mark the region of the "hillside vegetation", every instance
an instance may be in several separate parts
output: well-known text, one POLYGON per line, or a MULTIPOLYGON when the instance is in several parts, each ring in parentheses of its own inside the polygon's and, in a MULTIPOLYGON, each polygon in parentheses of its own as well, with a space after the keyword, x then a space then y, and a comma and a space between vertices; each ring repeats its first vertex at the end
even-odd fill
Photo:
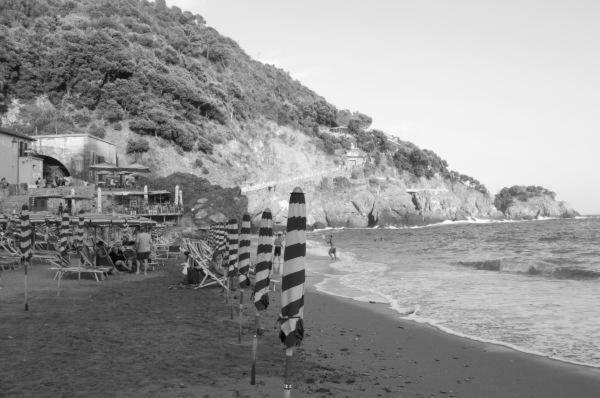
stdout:
POLYGON ((554 192, 547 189, 541 186, 524 186, 514 185, 516 186, 502 188, 495 196, 494 203, 497 209, 505 213, 507 209, 515 203, 515 201, 525 202, 533 198, 549 197, 550 199, 555 200, 556 196, 554 192))
MULTIPOLYGON (((154 2, 131 0, 4 0, 0 5, 0 113, 11 114, 4 122, 20 131, 31 134, 44 133, 88 132, 102 137, 109 132, 131 131, 141 135, 161 138, 173 143, 179 152, 199 152, 211 156, 216 146, 224 146, 233 139, 242 141, 257 120, 269 121, 305 134, 314 139, 324 154, 334 154, 338 150, 350 148, 353 142, 369 156, 368 172, 392 168, 417 178, 431 178, 437 174, 453 182, 460 182, 487 195, 487 188, 474 178, 449 170, 446 162, 436 154, 405 141, 391 142, 384 132, 370 129, 371 118, 361 113, 338 109, 275 66, 263 64, 250 58, 235 42, 208 26, 202 16, 174 7, 168 8, 163 0, 154 2), (327 133, 328 127, 347 126, 347 134, 340 136, 327 133)), ((127 145, 127 153, 135 155, 149 150, 149 146, 136 141, 127 145)), ((194 165, 208 175, 209 170, 200 158, 194 165)))

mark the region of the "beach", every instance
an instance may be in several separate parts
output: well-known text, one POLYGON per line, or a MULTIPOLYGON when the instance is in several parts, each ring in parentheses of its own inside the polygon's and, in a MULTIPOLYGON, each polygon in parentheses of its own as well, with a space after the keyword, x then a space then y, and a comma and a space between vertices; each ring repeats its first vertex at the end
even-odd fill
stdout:
MULTIPOLYGON (((147 276, 119 274, 99 283, 88 279, 63 279, 60 297, 47 265, 35 264, 30 271, 30 311, 23 311, 22 270, 3 272, 0 293, 0 370, 2 377, 0 396, 19 397, 57 396, 74 397, 93 396, 142 397, 281 397, 284 351, 276 328, 279 294, 271 293, 271 305, 263 317, 265 332, 259 343, 256 386, 250 386, 250 366, 254 307, 248 303, 249 292, 245 291, 244 330, 242 343, 238 344, 237 310, 233 321, 220 288, 193 289, 178 285, 183 278, 175 260, 166 270, 151 273, 147 276)), ((594 397, 600 392, 600 370, 572 365, 446 334, 428 326, 401 319, 385 305, 354 302, 317 292, 312 286, 319 279, 309 274, 305 302, 305 338, 292 359, 293 396, 355 397, 594 397)), ((307 262, 324 260, 309 257, 307 262)))

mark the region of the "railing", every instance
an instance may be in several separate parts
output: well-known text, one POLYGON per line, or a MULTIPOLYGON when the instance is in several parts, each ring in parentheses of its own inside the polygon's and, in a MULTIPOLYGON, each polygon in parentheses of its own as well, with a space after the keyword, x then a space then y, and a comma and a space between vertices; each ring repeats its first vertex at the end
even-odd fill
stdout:
POLYGON ((251 185, 241 186, 241 193, 247 193, 269 188, 278 185, 287 184, 300 181, 307 180, 315 179, 320 177, 324 177, 328 175, 339 175, 340 171, 341 172, 349 173, 352 169, 351 167, 343 166, 339 166, 329 170, 313 173, 309 173, 294 177, 283 179, 264 182, 251 185))
POLYGON ((183 214, 183 208, 180 206, 176 206, 173 204, 164 204, 160 205, 154 205, 131 207, 132 206, 117 205, 109 206, 105 209, 104 213, 110 213, 114 212, 122 214, 139 215, 179 215, 183 214))

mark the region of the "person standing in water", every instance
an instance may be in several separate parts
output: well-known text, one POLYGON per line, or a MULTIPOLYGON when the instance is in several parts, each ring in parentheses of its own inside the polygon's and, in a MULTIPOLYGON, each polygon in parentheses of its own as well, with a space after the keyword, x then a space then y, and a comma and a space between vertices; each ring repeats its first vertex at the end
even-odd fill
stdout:
POLYGON ((329 234, 326 240, 327 242, 330 246, 328 253, 329 256, 332 260, 337 261, 336 248, 334 243, 333 236, 332 234, 329 234))
POLYGON ((277 263, 277 269, 280 274, 282 273, 281 267, 281 263, 282 249, 284 243, 284 239, 281 232, 280 231, 274 241, 274 264, 277 263))

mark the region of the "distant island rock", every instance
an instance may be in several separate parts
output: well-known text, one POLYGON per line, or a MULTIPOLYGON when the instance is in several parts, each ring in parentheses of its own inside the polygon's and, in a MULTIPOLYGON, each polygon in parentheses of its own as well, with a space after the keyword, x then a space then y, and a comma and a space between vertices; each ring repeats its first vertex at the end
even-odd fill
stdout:
POLYGON ((555 218, 571 218, 581 215, 565 202, 556 200, 556 194, 553 192, 541 186, 523 186, 515 185, 515 186, 503 188, 495 197, 494 204, 498 210, 502 212, 505 218, 514 219, 537 219, 546 217, 555 218))

